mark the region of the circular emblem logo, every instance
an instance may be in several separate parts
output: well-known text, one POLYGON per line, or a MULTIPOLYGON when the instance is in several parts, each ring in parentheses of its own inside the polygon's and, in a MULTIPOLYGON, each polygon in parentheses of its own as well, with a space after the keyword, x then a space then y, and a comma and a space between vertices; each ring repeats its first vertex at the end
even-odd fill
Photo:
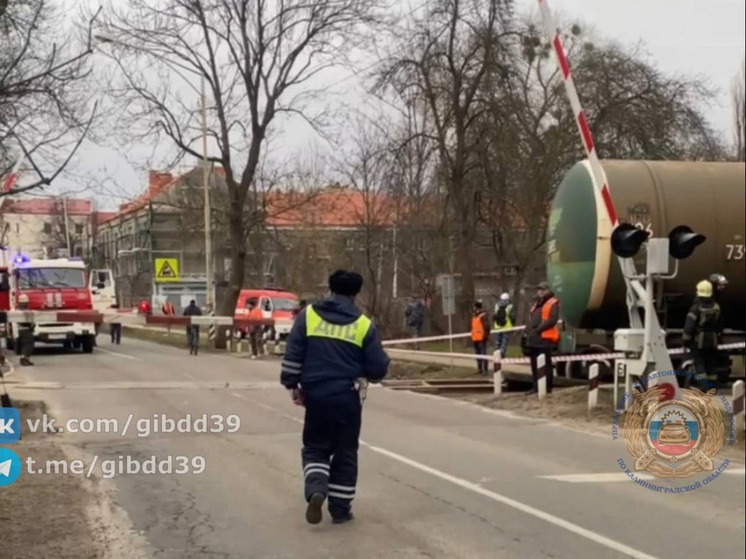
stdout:
POLYGON ((713 461, 723 445, 724 425, 721 413, 714 401, 715 390, 704 393, 696 389, 683 389, 681 399, 663 399, 665 389, 655 388, 644 392, 633 390, 634 401, 625 418, 624 435, 627 448, 634 461, 634 471, 646 470, 659 478, 689 478, 700 472, 714 470, 713 461))

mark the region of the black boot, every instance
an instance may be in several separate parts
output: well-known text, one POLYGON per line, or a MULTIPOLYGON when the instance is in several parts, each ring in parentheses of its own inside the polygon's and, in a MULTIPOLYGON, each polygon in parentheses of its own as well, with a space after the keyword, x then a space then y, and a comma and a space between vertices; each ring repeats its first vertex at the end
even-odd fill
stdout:
POLYGON ((317 524, 321 522, 323 514, 322 511, 322 507, 325 500, 325 494, 318 492, 312 494, 308 502, 306 513, 306 519, 309 524, 317 524))
POLYGON ((335 524, 341 524, 345 523, 354 519, 354 515, 350 512, 345 515, 340 517, 333 518, 332 521, 335 524))

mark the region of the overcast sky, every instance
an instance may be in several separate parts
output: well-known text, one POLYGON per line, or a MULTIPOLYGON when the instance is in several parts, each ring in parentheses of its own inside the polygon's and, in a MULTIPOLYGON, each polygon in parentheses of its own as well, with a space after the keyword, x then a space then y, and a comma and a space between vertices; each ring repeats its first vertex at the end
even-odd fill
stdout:
MULTIPOLYGON (((578 18, 602 38, 614 39, 628 45, 642 41, 654 61, 663 71, 703 77, 719 90, 717 103, 708 114, 713 125, 730 139, 732 131, 729 90, 732 78, 738 73, 744 56, 746 11, 744 0, 550 0, 550 6, 565 22, 578 18)), ((143 190, 147 182, 147 161, 153 146, 127 146, 127 159, 116 149, 88 144, 69 175, 49 190, 84 196, 92 178, 98 184, 96 197, 102 207, 114 208, 126 198, 143 190)), ((285 129, 286 133, 295 139, 296 146, 315 140, 308 127, 299 122, 296 129, 285 129)), ((518 10, 539 13, 535 0, 517 0, 518 10)), ((347 89, 356 87, 353 78, 338 86, 347 89)), ((97 64, 107 64, 106 59, 99 54, 97 64)))

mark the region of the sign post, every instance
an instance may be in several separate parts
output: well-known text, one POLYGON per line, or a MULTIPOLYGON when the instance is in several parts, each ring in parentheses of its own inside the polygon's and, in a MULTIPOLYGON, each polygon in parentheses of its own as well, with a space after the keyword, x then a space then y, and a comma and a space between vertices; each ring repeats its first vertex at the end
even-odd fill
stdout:
MULTIPOLYGON (((441 291, 442 295, 442 303, 443 313, 447 316, 448 320, 449 349, 449 353, 453 354, 453 336, 452 317, 455 313, 455 298, 454 275, 446 275, 442 277, 441 291)), ((453 367, 453 359, 450 357, 450 366, 453 367)))

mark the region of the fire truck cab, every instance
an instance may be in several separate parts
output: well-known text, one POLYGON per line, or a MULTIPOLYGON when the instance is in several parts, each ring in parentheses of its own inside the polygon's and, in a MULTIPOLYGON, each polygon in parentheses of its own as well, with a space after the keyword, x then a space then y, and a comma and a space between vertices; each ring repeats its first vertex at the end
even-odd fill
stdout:
MULTIPOLYGON (((29 298, 28 310, 37 311, 92 311, 91 292, 88 285, 85 266, 81 259, 69 258, 32 260, 22 256, 18 256, 13 259, 2 283, 6 286, 7 299, 9 310, 18 310, 18 299, 23 293, 29 298)), ((96 327, 94 323, 44 323, 34 323, 34 341, 49 344, 61 344, 67 349, 81 349, 85 353, 91 353, 95 345, 96 327)), ((9 348, 18 347, 18 334, 16 325, 9 322, 7 335, 9 348)), ((5 299, 0 298, 0 304, 5 299)))

